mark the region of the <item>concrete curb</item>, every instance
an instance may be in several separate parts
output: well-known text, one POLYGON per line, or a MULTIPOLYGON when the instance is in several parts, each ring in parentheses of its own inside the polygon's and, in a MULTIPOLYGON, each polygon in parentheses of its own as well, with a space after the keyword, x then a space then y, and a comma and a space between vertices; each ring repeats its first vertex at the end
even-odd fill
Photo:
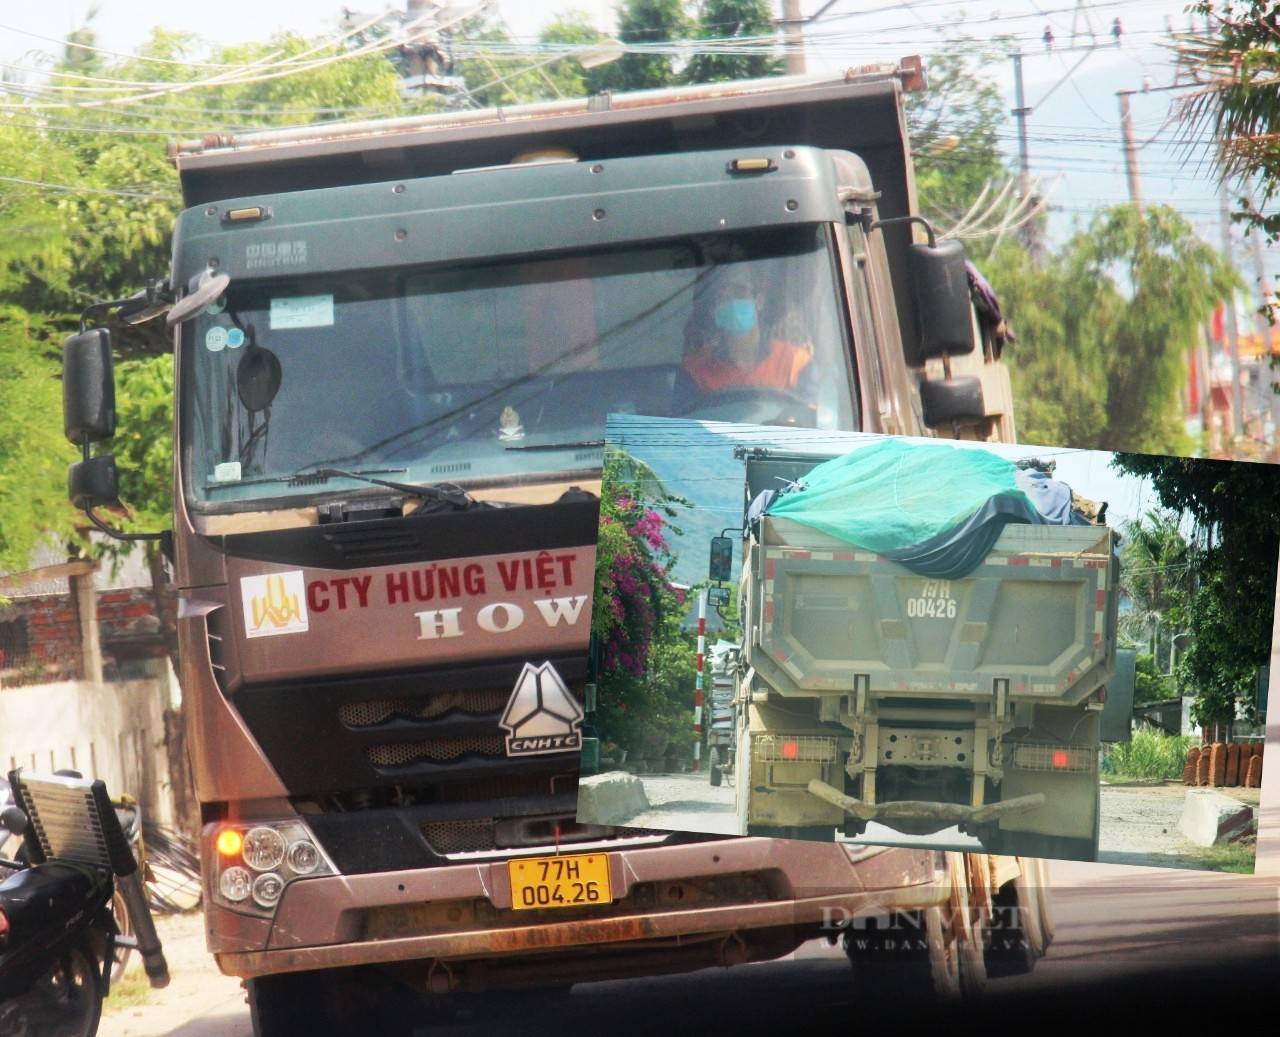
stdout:
POLYGON ((616 772, 579 779, 578 820, 585 823, 610 824, 621 824, 629 818, 649 809, 649 803, 641 780, 629 773, 616 772))
POLYGON ((1194 789, 1187 792, 1179 830, 1187 839, 1196 845, 1207 847, 1232 840, 1245 832, 1252 824, 1254 816, 1253 809, 1228 796, 1210 789, 1194 789))

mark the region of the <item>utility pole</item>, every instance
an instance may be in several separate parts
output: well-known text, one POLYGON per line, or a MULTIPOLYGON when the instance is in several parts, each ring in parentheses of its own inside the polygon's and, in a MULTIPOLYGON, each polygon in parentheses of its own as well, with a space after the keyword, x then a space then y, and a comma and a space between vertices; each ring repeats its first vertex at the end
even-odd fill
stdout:
POLYGON ((800 12, 800 0, 783 0, 783 15, 781 26, 786 40, 784 52, 784 66, 786 74, 800 74, 806 71, 802 25, 805 20, 800 12))
POLYGON ((805 16, 800 11, 800 0, 782 0, 783 17, 775 22, 780 28, 785 39, 784 46, 784 69, 787 74, 803 74, 806 70, 803 33, 803 26, 817 20, 834 4, 836 0, 828 0, 813 15, 805 16))
POLYGON ((1140 217, 1142 213, 1142 200, 1136 146, 1133 137, 1133 127, 1130 103, 1130 96, 1135 92, 1131 90, 1116 91, 1120 109, 1126 172, 1130 198, 1140 217))
MULTIPOLYGON (((1019 198, 1025 201, 1032 195, 1032 187, 1029 164, 1029 147, 1027 131, 1027 117, 1031 110, 1026 104, 1022 62, 1023 56, 1019 51, 1012 55, 1014 70, 1015 105, 1012 111, 1017 123, 1019 154, 1019 167, 1018 190, 1019 198)), ((1038 264, 1041 248, 1039 223, 1035 218, 1026 222, 1022 229, 1024 244, 1034 264, 1038 264)))

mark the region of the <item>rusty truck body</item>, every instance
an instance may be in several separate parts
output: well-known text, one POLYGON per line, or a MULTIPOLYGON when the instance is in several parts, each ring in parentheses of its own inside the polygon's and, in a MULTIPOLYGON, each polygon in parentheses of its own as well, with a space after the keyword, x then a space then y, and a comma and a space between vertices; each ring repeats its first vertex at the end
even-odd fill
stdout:
MULTIPOLYGON (((827 912, 926 911, 967 886, 1027 903, 1029 881, 1016 861, 971 869, 937 853, 834 848, 578 824, 575 811, 604 420, 609 412, 673 414, 687 328, 707 285, 736 270, 770 285, 769 324, 800 320, 818 380, 793 394, 740 387, 694 402, 684 414, 899 433, 1012 438, 1007 372, 973 311, 958 245, 927 242, 917 220, 901 92, 922 79, 918 62, 832 76, 739 83, 364 123, 209 136, 173 146, 186 206, 175 227, 172 272, 159 295, 175 334, 177 394, 173 568, 179 605, 180 675, 200 809, 208 944, 223 972, 246 978, 258 1034, 275 1035, 348 1015, 387 983, 422 994, 585 979, 779 955, 818 930, 827 912)), ((72 498, 91 512, 117 494, 112 456, 89 451, 115 427, 92 401, 109 380, 110 336, 95 328, 68 341, 68 435, 85 450, 71 477, 72 498)))

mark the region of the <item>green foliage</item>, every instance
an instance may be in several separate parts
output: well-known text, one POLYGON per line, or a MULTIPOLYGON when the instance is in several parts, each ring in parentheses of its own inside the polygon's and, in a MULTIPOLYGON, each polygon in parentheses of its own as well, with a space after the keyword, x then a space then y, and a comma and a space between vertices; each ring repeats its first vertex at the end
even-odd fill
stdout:
POLYGON ((1272 465, 1193 458, 1121 454, 1112 463, 1120 471, 1149 476, 1164 508, 1190 514, 1197 522, 1205 546, 1198 562, 1198 581, 1187 609, 1194 641, 1180 656, 1175 676, 1180 686, 1194 689, 1197 697, 1191 716, 1199 724, 1234 720, 1237 698, 1246 701, 1246 715, 1252 711, 1251 696, 1258 668, 1270 658, 1277 558, 1280 547, 1280 472, 1272 465))
POLYGON ((129 512, 128 528, 150 532, 168 528, 172 524, 173 450, 172 425, 174 389, 174 369, 172 356, 159 356, 124 362, 116 367, 119 433, 112 444, 117 460, 121 488, 120 497, 129 512))
POLYGON ((1248 875, 1254 875, 1256 868, 1256 820, 1253 832, 1236 841, 1218 844, 1211 847, 1196 847, 1194 851, 1197 861, 1196 868, 1201 870, 1248 875))
POLYGON ((1007 104, 991 70, 1007 60, 1012 44, 1006 37, 978 40, 962 34, 948 34, 942 46, 927 57, 928 90, 905 95, 906 114, 915 166, 917 193, 922 214, 944 227, 957 223, 977 200, 985 184, 1006 181, 1011 175, 999 143, 1007 117, 1007 104))
POLYGON ((1209 18, 1213 34, 1184 39, 1181 49, 1182 62, 1192 70, 1194 81, 1203 84, 1182 98, 1182 113, 1187 141, 1214 140, 1217 162, 1224 177, 1248 176, 1258 187, 1257 197, 1240 199, 1240 218, 1274 240, 1280 237, 1280 214, 1276 214, 1274 202, 1280 189, 1280 54, 1280 15, 1274 0, 1198 0, 1189 10, 1209 18))
POLYGON ((985 268, 1000 296, 1019 341, 1010 347, 1020 440, 1031 443, 1170 454, 1189 453, 1191 445, 1182 427, 1180 394, 1187 377, 1186 358, 1206 318, 1240 281, 1214 250, 1198 238, 1183 216, 1168 206, 1149 206, 1141 212, 1127 204, 1104 209, 1043 266, 1035 267, 1020 247, 1007 243, 985 268))
POLYGON ((597 553, 591 629, 598 662, 598 705, 595 724, 603 737, 633 749, 646 736, 666 736, 683 745, 692 741, 692 691, 694 675, 694 650, 679 628, 684 613, 682 597, 668 584, 667 573, 673 561, 666 535, 673 504, 684 502, 666 493, 643 466, 619 450, 606 450, 601 501, 600 539, 597 553))
POLYGON ((1183 536, 1180 527, 1180 513, 1149 511, 1144 518, 1122 525, 1121 567, 1120 590, 1131 606, 1120 615, 1121 633, 1154 646, 1155 658, 1172 665, 1173 635, 1189 626, 1188 609, 1195 586, 1195 550, 1183 536))
MULTIPOLYGON (((544 26, 539 38, 542 43, 588 47, 602 44, 608 37, 594 27, 588 15, 576 9, 560 13, 544 26)), ((587 69, 572 59, 565 59, 547 67, 546 74, 552 83, 555 96, 573 97, 591 95, 603 89, 603 77, 608 65, 587 69)))
POLYGON ((767 0, 706 0, 701 5, 694 38, 705 44, 735 44, 739 47, 749 48, 754 52, 716 53, 698 53, 691 59, 680 77, 688 83, 701 83, 727 81, 776 75, 782 71, 782 62, 769 52, 775 32, 773 21, 773 5, 767 0), (751 45, 739 42, 763 37, 768 43, 751 45))
POLYGON ((1138 705, 1167 700, 1175 695, 1175 690, 1164 673, 1159 670, 1154 656, 1149 654, 1136 655, 1135 664, 1135 679, 1134 704, 1138 705))
POLYGON ((0 304, 0 412, 5 418, 0 424, 0 572, 19 572, 28 568, 33 550, 48 538, 68 542, 74 539, 77 515, 66 497, 67 466, 79 457, 63 436, 61 418, 61 388, 52 356, 56 356, 61 335, 51 319, 29 314, 14 306, 0 304))
POLYGON ((692 25, 681 0, 622 0, 618 7, 618 38, 622 43, 639 48, 600 70, 600 88, 615 91, 651 89, 668 86, 676 82, 678 69, 672 46, 674 42, 686 39, 691 35, 692 25))
POLYGON ((1181 779, 1189 749, 1198 743, 1198 739, 1188 736, 1171 736, 1147 725, 1140 725, 1129 742, 1116 743, 1107 750, 1108 767, 1113 778, 1140 781, 1168 781, 1181 779))
MULTIPOLYGON (((86 304, 125 297, 169 270, 171 228, 181 205, 176 174, 167 156, 168 138, 229 129, 308 122, 352 114, 391 113, 399 108, 397 77, 389 63, 377 55, 353 56, 288 33, 261 44, 213 49, 192 37, 157 30, 137 58, 115 59, 72 48, 58 70, 123 82, 123 87, 76 94, 77 105, 44 117, 15 105, 0 132, 0 178, 0 226, 0 399, 7 422, 0 434, 0 569, 17 572, 28 567, 32 549, 47 536, 72 545, 84 520, 66 501, 67 466, 78 456, 61 435, 60 345, 86 304), (265 67, 291 58, 308 63, 307 70, 284 75, 265 67)), ((134 329, 116 329, 113 342, 126 361, 118 365, 117 404, 120 434, 107 448, 118 455, 129 526, 154 531, 171 523, 172 344, 162 321, 134 329)), ((92 44, 92 29, 77 32, 78 42, 92 44)))

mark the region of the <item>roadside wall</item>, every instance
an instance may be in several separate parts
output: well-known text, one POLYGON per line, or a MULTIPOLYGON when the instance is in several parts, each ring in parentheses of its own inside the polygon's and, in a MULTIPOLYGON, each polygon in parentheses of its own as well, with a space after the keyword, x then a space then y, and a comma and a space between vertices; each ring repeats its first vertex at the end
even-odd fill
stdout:
POLYGON ((167 826, 174 826, 175 812, 166 750, 164 712, 169 702, 168 673, 162 678, 102 683, 72 681, 0 690, 0 760, 5 772, 19 766, 42 772, 71 767, 89 777, 103 779, 112 797, 128 791, 140 802, 145 817, 167 826))

